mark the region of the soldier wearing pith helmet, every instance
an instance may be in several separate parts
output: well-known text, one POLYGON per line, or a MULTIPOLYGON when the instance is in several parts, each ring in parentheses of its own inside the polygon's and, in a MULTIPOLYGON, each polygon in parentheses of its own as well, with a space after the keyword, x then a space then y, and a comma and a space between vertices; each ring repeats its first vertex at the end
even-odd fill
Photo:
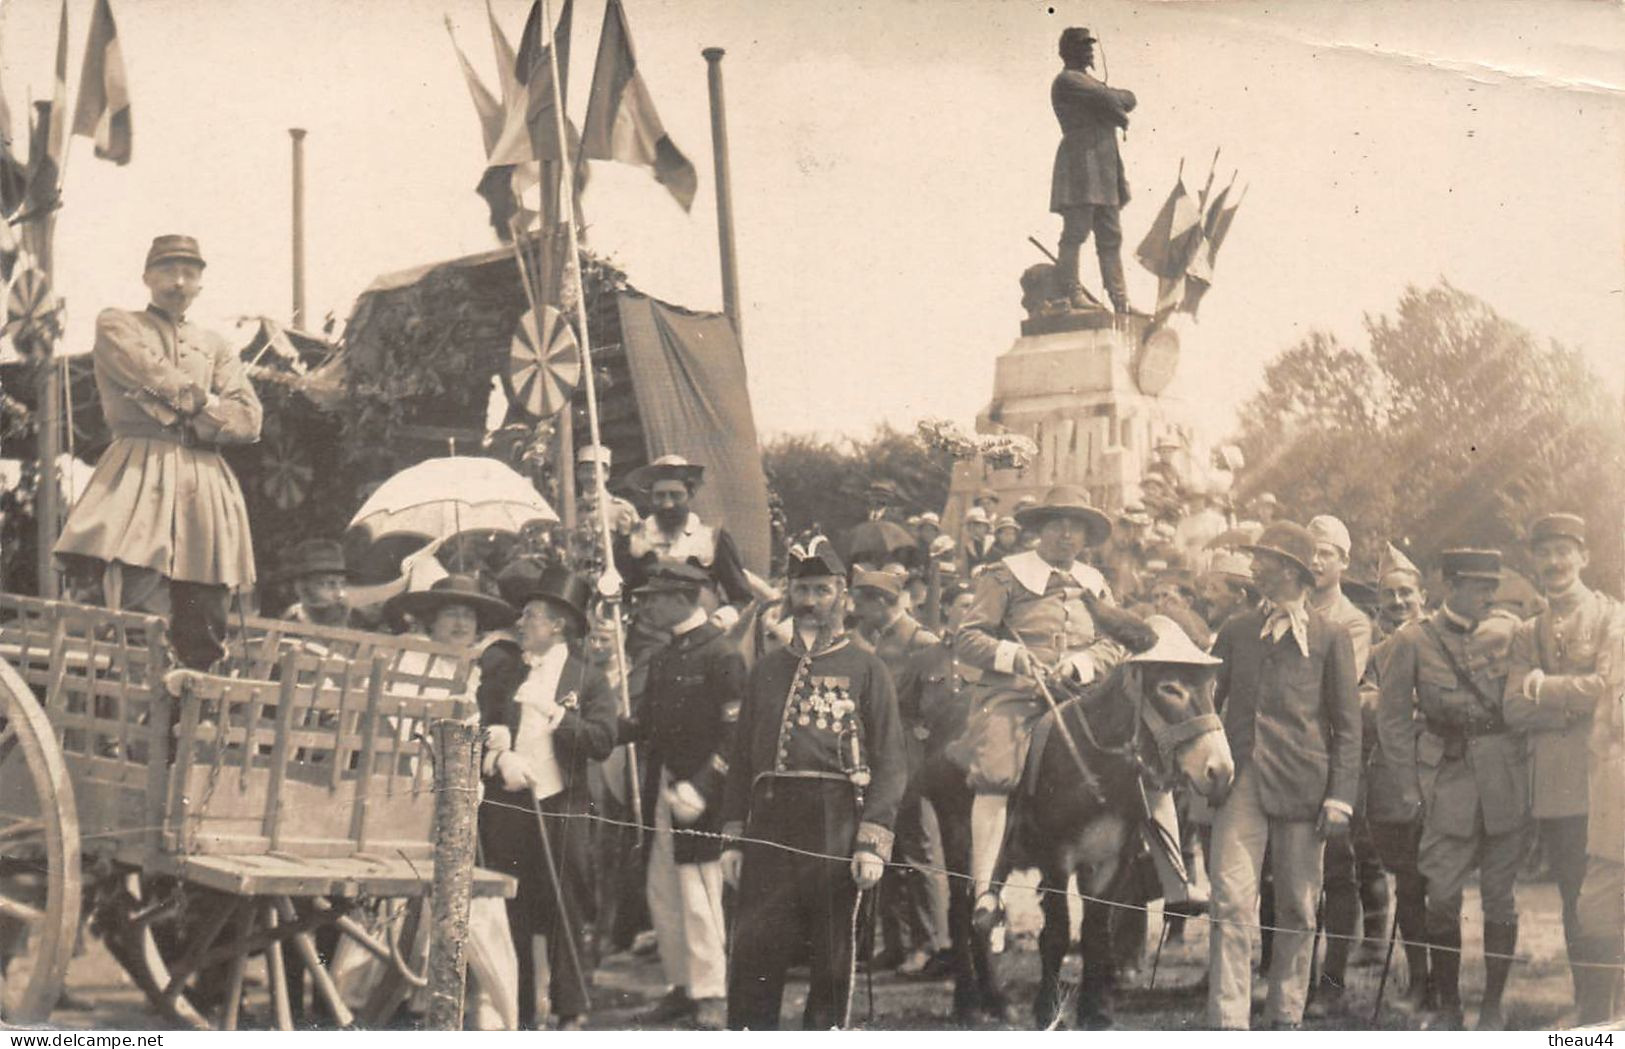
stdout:
MULTIPOLYGON (((1578 903, 1587 857, 1589 738, 1598 704, 1610 699, 1608 682, 1625 630, 1625 611, 1610 597, 1587 587, 1580 575, 1589 562, 1585 521, 1573 513, 1548 513, 1530 527, 1529 542, 1538 584, 1547 602, 1547 609, 1519 626, 1513 644, 1505 697, 1507 719, 1529 737, 1532 815, 1557 880, 1563 907, 1564 930, 1571 964, 1580 961, 1576 948, 1584 933, 1578 920, 1578 903)), ((1586 975, 1581 967, 1573 972, 1578 990, 1586 975)))
POLYGON ((1514 623, 1490 610, 1502 573, 1498 550, 1446 550, 1441 565, 1447 594, 1437 613, 1399 628, 1385 653, 1378 712, 1380 744, 1408 808, 1422 817, 1418 865, 1426 884, 1426 920, 1431 988, 1435 1009, 1428 1026, 1449 1029, 1460 1027, 1461 904, 1466 882, 1477 867, 1484 918, 1485 989, 1478 1020, 1479 1029, 1494 1030, 1504 1026, 1501 1002, 1519 936, 1514 883, 1523 856, 1528 815, 1524 738, 1509 726, 1502 704, 1514 623))

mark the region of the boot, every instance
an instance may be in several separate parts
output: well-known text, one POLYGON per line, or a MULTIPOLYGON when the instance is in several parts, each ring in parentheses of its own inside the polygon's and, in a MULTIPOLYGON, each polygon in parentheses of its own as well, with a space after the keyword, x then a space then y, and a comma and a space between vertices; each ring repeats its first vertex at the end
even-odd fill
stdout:
POLYGON ((1573 966, 1576 989, 1577 1024, 1581 1026, 1604 1023, 1616 1019, 1625 1009, 1625 1000, 1621 999, 1619 987, 1621 976, 1618 967, 1625 962, 1625 953, 1618 941, 1610 937, 1581 936, 1575 943, 1571 958, 1573 966))
POLYGON ((1121 315, 1134 312, 1127 299, 1126 285, 1120 251, 1115 251, 1110 254, 1099 254, 1099 261, 1103 285, 1115 311, 1121 315))
POLYGON ((1425 1030, 1461 1030, 1463 1023, 1462 1008, 1459 991, 1460 953, 1461 937, 1459 925, 1446 930, 1430 932, 1429 980, 1435 1000, 1434 1005, 1423 1025, 1425 1030))
POLYGON ((1074 293, 1081 293, 1081 286, 1079 278, 1079 261, 1081 244, 1063 241, 1059 244, 1054 271, 1054 288, 1059 294, 1070 298, 1074 293))
POLYGON ((1485 988, 1476 1029, 1482 1031, 1497 1031, 1506 1029, 1501 1003, 1518 941, 1518 923, 1514 922, 1486 922, 1484 935, 1485 973, 1485 988))
POLYGON ((1428 949, 1425 944, 1407 943, 1404 947, 1408 972, 1408 983, 1404 993, 1396 1004, 1400 1011, 1415 1015, 1429 1011, 1434 1005, 1430 982, 1428 949))

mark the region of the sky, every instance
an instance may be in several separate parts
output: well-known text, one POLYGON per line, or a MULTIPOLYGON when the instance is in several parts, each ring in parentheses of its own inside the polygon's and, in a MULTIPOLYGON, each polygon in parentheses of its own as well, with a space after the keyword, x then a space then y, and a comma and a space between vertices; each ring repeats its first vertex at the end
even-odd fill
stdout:
MULTIPOLYGON (((1405 287, 1447 279, 1536 333, 1582 349, 1612 390, 1625 385, 1625 10, 1592 2, 1154 2, 979 0, 624 0, 641 70, 671 137, 699 168, 700 194, 686 215, 643 169, 596 162, 584 201, 587 246, 616 260, 643 291, 697 309, 721 308, 704 46, 723 46, 746 358, 759 431, 863 435, 883 421, 906 428, 928 414, 969 424, 990 398, 994 361, 1018 336, 1021 270, 1041 259, 1029 234, 1053 247, 1061 221, 1046 210, 1057 127, 1047 99, 1059 29, 1081 23, 1101 37, 1105 78, 1139 97, 1122 149, 1134 197, 1122 214, 1129 257, 1183 165, 1187 186, 1199 187, 1217 148, 1220 181, 1236 171, 1247 192, 1197 323, 1186 331, 1174 394, 1202 431, 1222 434, 1274 355, 1316 328, 1359 342, 1363 315, 1391 310, 1405 287)), ((483 168, 479 129, 443 23, 448 16, 477 70, 496 88, 484 0, 113 0, 133 96, 134 160, 124 168, 93 158, 87 138, 72 140, 57 245, 57 287, 67 301, 67 352, 86 351, 96 310, 145 300, 138 273, 152 235, 192 232, 211 263, 194 317, 228 333, 244 314, 289 318, 291 294, 289 127, 306 128, 308 315, 342 317, 375 276, 497 246, 473 188, 483 168)), ((50 91, 58 0, 2 0, 0 78, 14 114, 50 91)), ((604 2, 579 0, 575 12, 569 110, 583 117, 604 2)), ((75 92, 92 0, 70 0, 70 91, 75 92)), ((510 37, 523 25, 527 0, 491 0, 510 37)), ((1154 279, 1128 257, 1131 299, 1153 301, 1154 279)), ((1099 289, 1091 251, 1085 249, 1084 281, 1099 289)))

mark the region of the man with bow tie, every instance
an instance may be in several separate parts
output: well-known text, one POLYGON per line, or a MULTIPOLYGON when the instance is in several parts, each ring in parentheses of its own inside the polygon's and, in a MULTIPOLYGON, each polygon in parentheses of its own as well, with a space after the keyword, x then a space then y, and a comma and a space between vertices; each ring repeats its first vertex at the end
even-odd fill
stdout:
POLYGON ((759 658, 749 675, 722 801, 723 835, 730 841, 722 855, 723 877, 738 888, 728 989, 727 1023, 731 1029, 777 1030, 787 966, 809 947, 809 991, 802 1024, 805 1030, 824 1030, 841 1023, 849 1004, 860 892, 874 889, 892 852, 894 823, 907 780, 907 755, 892 681, 882 661, 844 631, 845 568, 826 538, 818 537, 806 548, 792 548, 788 575, 793 632, 790 644, 759 658))
POLYGON ((537 1005, 546 996, 561 1029, 579 1029, 590 1007, 582 935, 585 907, 592 898, 588 761, 602 761, 613 750, 617 733, 617 703, 602 673, 571 649, 585 632, 591 587, 585 579, 559 567, 543 569, 529 562, 517 562, 497 578, 505 601, 520 612, 517 643, 495 642, 481 656, 478 698, 485 731, 484 775, 487 789, 479 820, 485 866, 517 877, 518 893, 508 904, 510 926, 519 959, 519 1022, 527 1029, 537 1028, 545 1017, 537 1005), (536 986, 538 947, 545 952, 551 992, 544 996, 536 986))
POLYGON ((1447 594, 1439 611, 1401 627, 1392 637, 1384 654, 1378 709, 1379 743, 1405 812, 1422 818, 1417 867, 1425 883, 1427 966, 1434 1011, 1425 1022, 1432 1028, 1459 1029, 1463 1017, 1459 989, 1462 895, 1469 877, 1477 867, 1484 920, 1485 986, 1478 1024, 1480 1030, 1502 1029, 1501 1001, 1517 941, 1518 919, 1513 887, 1524 853, 1528 817, 1527 776, 1522 735, 1508 729, 1502 699, 1515 618, 1490 613, 1502 569, 1498 550, 1446 550, 1441 566, 1447 594))
POLYGON ((1251 547, 1253 580, 1267 601, 1258 609, 1232 617, 1220 629, 1212 653, 1222 659, 1215 695, 1238 772, 1233 787, 1215 812, 1209 873, 1213 887, 1207 1020, 1218 1029, 1247 1030, 1250 1022, 1253 935, 1266 848, 1270 856, 1275 889, 1276 926, 1264 1019, 1273 1027, 1291 1029, 1301 1025, 1314 947, 1315 909, 1321 886, 1323 839, 1349 833, 1361 762, 1361 725, 1353 644, 1346 629, 1307 606, 1307 596, 1314 583, 1315 538, 1306 527, 1290 522, 1270 524, 1251 547))
POLYGON ((1591 933, 1579 921, 1578 903, 1586 869, 1588 845, 1590 738, 1598 705, 1618 698, 1609 694, 1608 682, 1625 630, 1625 610, 1610 597, 1587 587, 1580 576, 1589 563, 1585 520, 1571 513, 1552 513, 1539 518, 1531 527, 1529 541, 1539 584, 1548 604, 1547 610, 1521 624, 1513 643, 1505 697, 1507 722, 1528 735, 1531 767, 1531 812, 1560 890, 1566 946, 1573 971, 1577 996, 1591 972, 1584 963, 1591 952, 1585 941, 1591 933))

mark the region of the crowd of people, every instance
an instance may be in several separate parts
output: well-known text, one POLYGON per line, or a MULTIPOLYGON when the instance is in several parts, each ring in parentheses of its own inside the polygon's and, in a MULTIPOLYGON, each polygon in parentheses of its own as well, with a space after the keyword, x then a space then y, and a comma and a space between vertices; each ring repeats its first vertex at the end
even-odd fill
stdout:
MULTIPOLYGON (((806 1028, 842 1025, 859 964, 925 978, 945 975, 949 935, 941 826, 919 783, 925 749, 944 745, 972 788, 970 869, 977 934, 994 935, 1004 919, 999 863, 1032 732, 1054 691, 1087 689, 1159 639, 1148 623, 1173 624, 1215 669, 1215 699, 1232 759, 1207 799, 1150 791, 1143 842, 1169 915, 1211 914, 1207 1020, 1220 1029, 1251 1024, 1252 951, 1260 927, 1271 929, 1264 1022, 1282 1028, 1339 1008, 1352 944, 1385 930, 1388 874, 1410 976, 1402 1001, 1428 1026, 1459 1027, 1462 888, 1476 870, 1483 900, 1485 985, 1477 1026, 1498 1029, 1519 935, 1515 890, 1534 834, 1557 881, 1580 1022, 1617 1015, 1625 947, 1621 796, 1625 795, 1625 608, 1585 583, 1587 523, 1565 512, 1538 517, 1527 537, 1542 597, 1532 608, 1493 550, 1445 550, 1436 587, 1392 544, 1370 586, 1348 579, 1353 542, 1343 522, 1323 512, 1298 525, 1262 494, 1235 521, 1224 494, 1182 480, 1166 445, 1146 470, 1139 501, 1110 516, 1064 485, 1004 509, 996 491, 981 491, 950 536, 936 510, 906 518, 888 481, 872 485, 869 519, 898 527, 801 538, 774 581, 750 573, 726 528, 692 509, 705 467, 670 454, 617 478, 608 449, 592 446, 578 455, 580 530, 546 556, 516 558, 488 579, 457 573, 391 598, 380 619, 469 650, 484 733, 481 862, 518 879, 503 942, 518 964, 517 1023, 583 1026, 598 958, 652 939, 670 990, 646 1019, 709 1028, 777 1028, 788 970, 807 967, 806 1028), (962 738, 933 739, 943 703, 970 704, 962 738), (1329 944, 1317 985, 1309 986, 1318 914, 1329 944)), ((114 438, 57 546, 96 600, 168 612, 177 659, 206 670, 224 651, 227 595, 255 579, 241 496, 217 446, 256 437, 260 408, 236 361, 184 320, 204 268, 195 240, 155 240, 145 274, 154 302, 145 312, 107 311, 98 322, 95 369, 114 438)), ((286 567, 298 600, 283 615, 316 626, 357 627, 342 546, 318 539, 299 547, 286 567)))

